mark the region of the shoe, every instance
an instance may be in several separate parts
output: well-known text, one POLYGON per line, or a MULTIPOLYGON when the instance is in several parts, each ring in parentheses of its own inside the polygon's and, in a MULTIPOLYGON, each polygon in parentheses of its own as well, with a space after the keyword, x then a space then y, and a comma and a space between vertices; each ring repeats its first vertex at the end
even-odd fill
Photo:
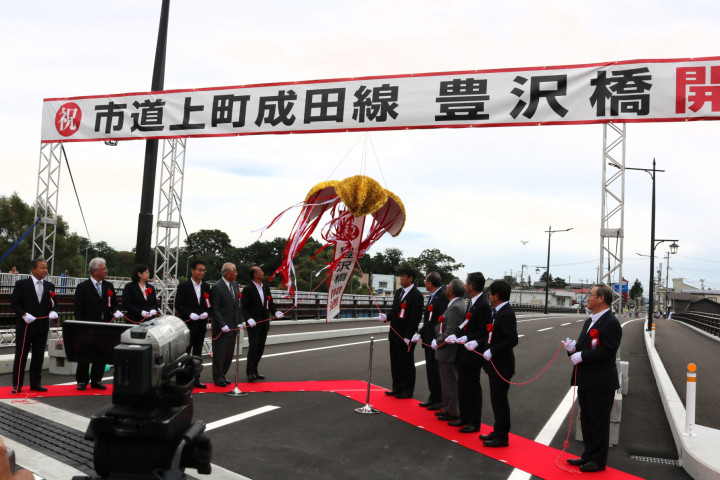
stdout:
POLYGON ((458 427, 462 427, 466 425, 467 424, 460 419, 458 419, 458 420, 450 422, 448 422, 448 425, 458 427))
POLYGON ((223 380, 219 380, 219 381, 214 382, 215 385, 221 388, 223 388, 227 386, 229 384, 223 380))
POLYGON ((76 388, 78 389, 76 390, 82 391, 86 390, 86 384, 84 383, 78 383, 76 388))
POLYGON ((445 411, 444 413, 441 409, 440 411, 437 411, 433 414, 437 416, 445 415, 445 411))
POLYGON ((197 378, 194 383, 194 387, 197 388, 203 389, 207 388, 207 385, 203 383, 201 383, 197 378))
POLYGON ((249 382, 253 382, 257 380, 258 380, 258 376, 256 374, 252 373, 247 375, 247 378, 249 382))
POLYGON ((433 411, 441 410, 442 406, 441 404, 437 403, 436 404, 432 404, 427 407, 428 410, 433 411))
POLYGON ((408 393, 398 393, 394 396, 398 399, 405 399, 412 398, 412 394, 408 393))
POLYGON ((422 407, 425 408, 429 407, 433 404, 429 401, 425 401, 427 402, 422 402, 417 405, 420 407, 422 407))
POLYGON ((107 388, 107 386, 99 382, 91 382, 91 388, 101 390, 106 390, 107 388))
POLYGON ((576 458, 578 459, 567 459, 566 462, 571 465, 575 466, 579 466, 578 467, 586 463, 588 463, 587 461, 581 458, 576 458))
POLYGON ((257 378, 258 379, 262 380, 266 379, 266 376, 262 375, 263 374, 256 373, 255 375, 257 378))
POLYGON ((486 447, 507 447, 508 445, 508 439, 495 438, 493 439, 484 441, 483 444, 486 447))
POLYGON ((11 391, 12 394, 17 394, 21 392, 22 387, 13 387, 11 391))
POLYGON ((458 431, 461 433, 474 433, 479 431, 479 426, 465 425, 467 426, 465 426, 458 431))
POLYGON ((492 440, 496 438, 494 431, 489 434, 485 435, 479 435, 479 438, 484 441, 492 440))
POLYGON ((459 419, 459 417, 443 414, 443 415, 438 416, 437 419, 441 421, 455 421, 459 419))
POLYGON ((601 466, 592 461, 590 461, 580 466, 580 471, 583 472, 589 472, 587 473, 594 472, 603 471, 607 468, 605 466, 601 466))
POLYGON ((388 390, 384 392, 385 394, 386 395, 391 396, 395 396, 397 392, 393 390, 388 390))
POLYGON ((31 391, 46 392, 49 390, 47 388, 40 385, 31 385, 30 388, 31 391))

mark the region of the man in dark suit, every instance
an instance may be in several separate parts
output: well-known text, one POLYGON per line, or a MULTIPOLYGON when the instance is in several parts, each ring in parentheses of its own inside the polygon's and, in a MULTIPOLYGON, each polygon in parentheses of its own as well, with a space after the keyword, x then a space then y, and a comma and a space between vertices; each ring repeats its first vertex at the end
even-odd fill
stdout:
MULTIPOLYGON (((203 279, 207 268, 203 261, 195 260, 190 265, 191 278, 177 286, 175 302, 175 309, 181 319, 185 321, 190 331, 190 342, 186 353, 202 357, 202 349, 207 330, 207 321, 211 309, 210 292, 210 286, 203 279)), ((200 383, 199 373, 195 380, 195 388, 206 388, 206 384, 200 383)))
POLYGON ((58 316, 54 310, 55 306, 54 299, 55 285, 43 279, 48 275, 47 263, 41 258, 37 258, 31 261, 31 277, 16 281, 11 298, 11 305, 17 317, 16 324, 16 344, 12 378, 13 394, 20 393, 23 385, 24 375, 28 353, 32 351, 32 359, 30 365, 30 390, 44 392, 48 390, 41 385, 41 375, 49 328, 49 321, 57 320, 58 316))
POLYGON ((412 337, 413 343, 421 340, 426 362, 426 374, 430 393, 427 401, 419 403, 419 407, 425 407, 429 410, 440 410, 442 406, 442 393, 439 366, 435 356, 435 352, 431 347, 431 343, 434 338, 438 319, 444 313, 449 301, 441 284, 441 278, 438 272, 428 272, 425 278, 425 286, 430 294, 427 306, 424 310, 423 319, 423 325, 418 334, 412 337))
MULTIPOLYGON (((479 432, 482 407, 482 391, 480 383, 480 373, 484 361, 483 356, 467 348, 458 348, 457 366, 458 370, 458 388, 460 420, 447 423, 452 426, 462 427, 459 431, 463 433, 479 432)), ((466 291, 470 299, 467 306, 465 317, 459 328, 461 337, 449 336, 445 341, 449 343, 457 342, 462 345, 472 342, 470 346, 475 346, 486 343, 488 333, 486 328, 491 316, 489 303, 482 293, 485 283, 484 275, 479 272, 469 273, 466 282, 466 291)))
POLYGON ((255 266, 249 269, 249 277, 251 281, 243 290, 242 299, 243 314, 248 328, 249 348, 247 358, 246 372, 248 381, 252 382, 267 378, 258 372, 258 366, 264 352, 266 340, 270 327, 270 318, 283 318, 284 314, 275 307, 269 287, 263 283, 264 279, 264 272, 259 267, 255 266))
POLYGON ((238 271, 233 263, 225 263, 221 270, 222 278, 215 283, 211 291, 211 326, 213 355, 212 360, 212 373, 214 383, 220 387, 225 387, 229 383, 225 376, 231 365, 238 332, 242 322, 242 312, 240 306, 239 287, 236 281, 238 271))
POLYGON ((401 399, 413 397, 416 375, 414 360, 414 345, 411 341, 414 332, 416 332, 422 315, 424 302, 423 297, 414 284, 416 273, 411 267, 403 267, 399 269, 401 287, 395 293, 393 303, 389 317, 383 313, 378 316, 381 321, 389 321, 390 326, 389 335, 389 345, 392 381, 392 388, 384 393, 401 399))
POLYGON ((594 285, 587 299, 588 307, 593 311, 592 316, 586 320, 577 341, 567 339, 563 343, 575 367, 571 381, 572 385, 577 385, 583 441, 585 449, 580 458, 566 460, 569 464, 577 466, 584 472, 605 471, 608 454, 610 418, 615 392, 620 387, 616 365, 616 356, 622 337, 622 328, 610 309, 613 298, 613 291, 605 285, 594 285))
MULTIPOLYGON (((113 284, 105 280, 108 271, 105 259, 99 257, 91 259, 89 263, 90 278, 77 285, 74 297, 74 312, 77 320, 107 323, 124 315, 118 310, 118 303, 113 284)), ((91 368, 89 362, 78 362, 76 372, 77 390, 85 390, 88 383, 95 389, 105 390, 106 386, 102 384, 102 378, 105 368, 105 362, 93 362, 91 368)))
POLYGON ((486 447, 499 447, 508 446, 508 436, 510 429, 510 408, 508 400, 509 382, 515 372, 515 360, 513 349, 518 343, 517 326, 515 313, 509 303, 511 288, 510 284, 503 280, 496 280, 489 286, 489 302, 493 310, 491 322, 488 326, 488 342, 482 347, 484 360, 484 369, 488 376, 490 389, 491 403, 495 419, 493 431, 489 435, 479 435, 486 447))

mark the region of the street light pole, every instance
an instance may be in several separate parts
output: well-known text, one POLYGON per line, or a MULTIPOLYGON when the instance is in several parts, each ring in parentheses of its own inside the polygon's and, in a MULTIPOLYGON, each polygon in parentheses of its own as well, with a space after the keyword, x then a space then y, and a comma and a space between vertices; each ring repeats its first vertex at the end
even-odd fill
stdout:
POLYGON ((548 235, 548 247, 547 260, 546 275, 545 300, 545 304, 544 313, 548 314, 549 289, 550 277, 550 269, 549 271, 550 263, 550 255, 551 237, 552 233, 563 232, 569 231, 573 229, 572 227, 567 229, 559 230, 552 230, 551 226, 549 226, 548 235))

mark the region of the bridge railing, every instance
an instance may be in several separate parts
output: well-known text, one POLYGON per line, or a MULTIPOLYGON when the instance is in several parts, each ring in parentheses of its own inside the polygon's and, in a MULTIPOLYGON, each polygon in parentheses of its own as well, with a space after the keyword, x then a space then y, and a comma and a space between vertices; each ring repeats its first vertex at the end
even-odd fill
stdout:
POLYGON ((672 320, 681 321, 697 328, 712 335, 720 337, 720 315, 708 313, 684 311, 684 312, 672 313, 672 320))

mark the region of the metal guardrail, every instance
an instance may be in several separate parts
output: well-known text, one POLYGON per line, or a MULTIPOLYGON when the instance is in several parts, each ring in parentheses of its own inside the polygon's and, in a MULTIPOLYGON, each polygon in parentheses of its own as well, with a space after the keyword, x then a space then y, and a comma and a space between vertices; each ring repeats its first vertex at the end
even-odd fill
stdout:
POLYGON ((720 315, 700 312, 691 312, 685 311, 685 312, 672 313, 672 320, 677 320, 686 323, 714 336, 720 336, 720 315))

